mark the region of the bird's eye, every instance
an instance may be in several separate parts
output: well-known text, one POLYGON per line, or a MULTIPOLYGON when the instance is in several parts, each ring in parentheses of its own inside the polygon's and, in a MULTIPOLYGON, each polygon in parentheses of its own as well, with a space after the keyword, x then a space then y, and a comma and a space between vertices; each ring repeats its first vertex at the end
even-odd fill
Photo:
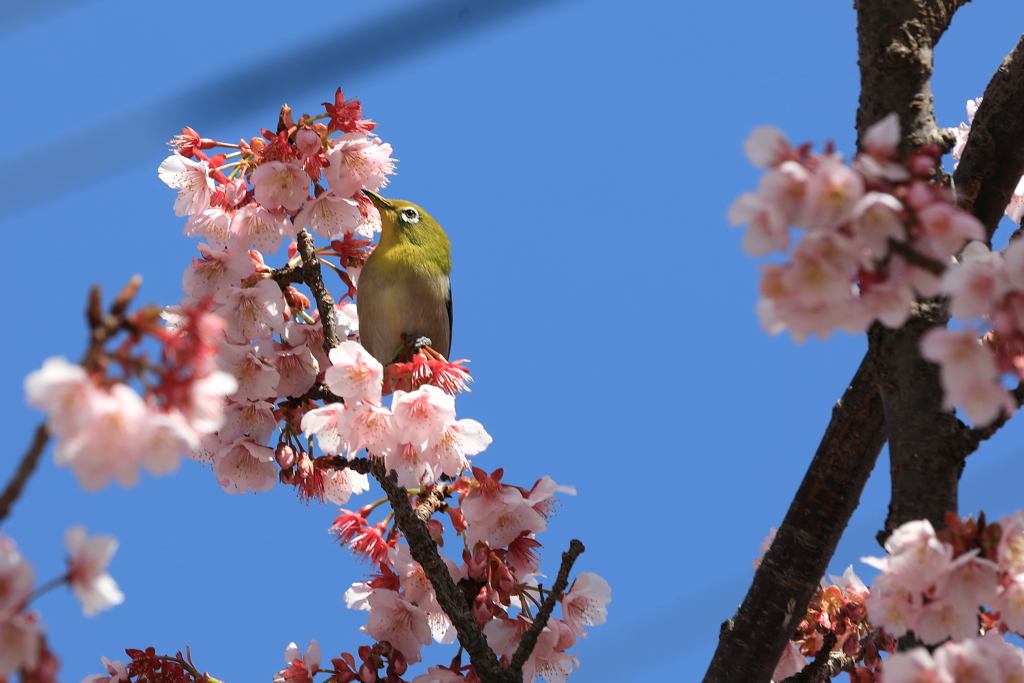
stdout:
POLYGON ((414 223, 418 222, 419 218, 419 214, 415 209, 411 207, 406 207, 401 213, 402 218, 405 222, 410 223, 414 223))

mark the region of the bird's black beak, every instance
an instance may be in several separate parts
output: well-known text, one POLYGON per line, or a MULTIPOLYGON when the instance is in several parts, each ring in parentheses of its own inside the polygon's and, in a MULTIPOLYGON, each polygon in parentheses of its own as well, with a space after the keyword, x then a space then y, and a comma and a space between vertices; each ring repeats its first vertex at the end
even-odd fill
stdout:
POLYGON ((384 208, 393 208, 389 201, 376 193, 368 190, 363 189, 362 193, 367 196, 379 211, 384 208))

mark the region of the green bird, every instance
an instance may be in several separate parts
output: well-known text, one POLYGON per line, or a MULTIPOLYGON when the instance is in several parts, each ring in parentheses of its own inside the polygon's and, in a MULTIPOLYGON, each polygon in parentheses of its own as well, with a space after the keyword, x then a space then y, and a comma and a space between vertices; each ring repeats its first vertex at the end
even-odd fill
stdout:
POLYGON ((363 190, 380 212, 382 230, 378 245, 367 259, 358 279, 357 307, 361 342, 368 352, 384 365, 393 361, 406 344, 427 337, 431 348, 447 358, 450 350, 452 327, 451 267, 450 242, 440 225, 420 207, 407 201, 386 199, 375 193, 363 190))

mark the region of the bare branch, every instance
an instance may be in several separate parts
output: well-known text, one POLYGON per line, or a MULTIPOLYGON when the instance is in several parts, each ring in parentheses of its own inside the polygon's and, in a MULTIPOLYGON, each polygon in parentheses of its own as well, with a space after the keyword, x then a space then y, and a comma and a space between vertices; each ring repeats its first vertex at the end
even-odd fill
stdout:
POLYGON ((547 597, 542 604, 531 627, 524 634, 518 647, 511 660, 510 669, 518 673, 518 677, 522 678, 522 668, 532 653, 536 645, 539 635, 547 623, 555 604, 568 585, 568 578, 575 560, 584 552, 585 546, 579 541, 574 539, 570 541, 570 547, 568 551, 563 553, 560 569, 555 582, 547 597))
POLYGON ((959 206, 971 212, 985 224, 989 241, 994 233, 1012 194, 1024 171, 1024 35, 1013 50, 1008 54, 989 83, 974 118, 969 136, 954 177, 959 206))
POLYGON ((36 429, 34 438, 29 448, 23 456, 17 470, 0 496, 0 523, 8 516, 13 505, 19 497, 28 479, 34 471, 49 439, 49 434, 44 424, 40 424, 36 429))
POLYGON ((842 398, 833 409, 832 417, 816 453, 772 545, 755 575, 753 583, 736 616, 723 624, 717 649, 704 679, 705 683, 749 683, 769 681, 780 656, 806 610, 811 597, 859 500, 885 439, 881 397, 872 373, 873 359, 869 352, 842 398))

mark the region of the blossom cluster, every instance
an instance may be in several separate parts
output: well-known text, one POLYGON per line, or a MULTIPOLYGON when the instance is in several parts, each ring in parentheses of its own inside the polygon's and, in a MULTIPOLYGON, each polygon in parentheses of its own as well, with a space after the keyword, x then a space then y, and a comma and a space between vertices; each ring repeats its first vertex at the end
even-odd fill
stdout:
POLYGON ((774 335, 788 328, 795 341, 802 342, 811 334, 825 339, 838 328, 851 333, 862 332, 876 319, 890 328, 900 327, 908 318, 916 296, 935 296, 939 291, 939 274, 969 239, 983 239, 984 228, 975 217, 955 207, 948 189, 932 181, 942 151, 934 144, 920 148, 903 163, 898 162, 899 119, 892 113, 865 131, 862 150, 848 167, 840 155, 829 149, 823 154, 811 153, 808 146, 794 148, 780 131, 769 126, 756 129, 744 146, 749 159, 757 166, 769 170, 761 179, 758 191, 743 194, 731 205, 727 216, 733 225, 748 224, 742 246, 752 256, 765 256, 776 251, 788 254, 788 262, 764 264, 757 309, 763 328, 774 335), (805 229, 795 245, 791 248, 791 226, 805 229))
POLYGON ((387 176, 395 172, 391 146, 370 133, 377 125, 363 118, 359 100, 346 102, 339 87, 333 103, 324 103, 326 113, 316 117, 302 116, 296 124, 287 106, 282 112, 277 133, 264 129, 261 136, 234 145, 203 138, 189 127, 171 143, 177 151, 160 165, 159 177, 179 194, 174 207, 177 216, 189 217, 184 230, 187 236, 202 237, 218 248, 230 246, 243 251, 253 247, 264 253, 276 253, 285 238, 294 238, 304 226, 326 239, 336 239, 355 232, 368 236, 379 229, 379 218, 361 189, 377 191, 387 184, 387 176), (203 151, 218 147, 236 150, 210 157, 203 151))
POLYGON ((1000 255, 982 242, 970 242, 957 262, 942 277, 942 291, 949 296, 951 314, 965 325, 959 329, 934 328, 921 339, 922 357, 939 364, 946 408, 961 407, 974 424, 988 424, 1003 414, 1010 417, 1018 406, 1000 382, 1000 375, 1008 373, 1024 379, 1024 241, 1015 238, 1000 255))
POLYGON ((841 652, 852 662, 856 663, 858 673, 869 671, 881 663, 880 652, 894 652, 897 642, 883 630, 877 629, 867 621, 868 610, 865 604, 869 591, 850 566, 846 569, 841 577, 830 576, 831 586, 823 580, 811 600, 805 617, 798 626, 796 634, 789 643, 775 670, 773 680, 780 681, 803 670, 808 663, 808 658, 814 659, 826 642, 825 638, 830 635, 835 639, 830 643, 832 652, 841 652))
POLYGON ((983 519, 962 521, 952 512, 947 517, 947 528, 937 534, 928 520, 908 522, 894 531, 885 544, 888 557, 862 559, 882 571, 873 583, 866 603, 872 623, 882 627, 895 638, 912 631, 923 644, 933 645, 949 639, 960 641, 979 637, 985 629, 1024 634, 1024 512, 1001 518, 1000 522, 986 525, 983 519), (989 607, 991 611, 983 612, 981 607, 989 607))
MULTIPOLYGON (((174 368, 173 381, 146 382, 138 367, 149 367, 139 354, 104 353, 93 371, 63 361, 29 379, 30 402, 47 410, 52 431, 60 435, 66 423, 92 430, 78 420, 89 391, 128 393, 127 381, 115 382, 101 371, 115 361, 147 391, 140 404, 176 418, 186 432, 179 441, 143 439, 141 412, 109 411, 132 425, 121 425, 116 447, 97 437, 68 461, 85 484, 97 489, 112 478, 127 486, 135 482, 140 465, 157 474, 170 470, 172 450, 209 465, 227 493, 267 491, 278 481, 294 487, 301 499, 345 505, 352 495, 370 490, 366 471, 393 473, 415 506, 430 508, 425 517, 436 544, 443 545, 444 525, 431 516, 445 512, 464 543, 462 565, 445 561, 492 648, 507 664, 544 599, 561 601, 562 618, 549 618, 524 669, 524 680, 565 681, 576 660, 568 650, 589 626, 604 622, 611 589, 597 574, 581 573, 569 590, 557 596, 539 586, 538 534, 545 530, 558 491, 571 492, 545 477, 528 490, 501 482, 502 470, 462 475, 493 440, 478 421, 456 418, 454 394, 466 389, 467 370, 427 349, 385 368, 359 344, 356 285, 380 217, 361 191, 381 189, 394 169, 390 146, 370 134, 376 124, 363 119, 358 101, 345 101, 340 90, 324 115, 295 119, 285 106, 276 130, 237 145, 215 142, 187 128, 172 144, 177 150, 160 166, 159 176, 178 193, 174 211, 187 219, 185 234, 206 238, 182 279, 183 300, 160 315, 131 320, 130 334, 162 329, 163 359, 174 368), (309 271, 324 265, 336 273, 345 292, 331 308, 309 271), (277 269, 264 259, 288 240, 287 262, 277 269), (317 249, 307 229, 331 243, 317 249), (236 151, 206 156, 216 146, 236 151), (308 284, 311 298, 292 285, 308 284), (150 447, 157 455, 134 455, 150 447), (458 494, 458 508, 446 501, 458 494), (340 340, 327 342, 330 329, 340 340)), ((457 636, 420 564, 413 559, 393 512, 372 526, 366 519, 387 497, 354 513, 343 509, 330 531, 378 570, 345 594, 347 606, 369 612, 365 631, 376 643, 358 648, 360 663, 348 652, 333 660, 333 680, 374 682, 383 667, 388 681, 398 681, 429 642, 452 643, 457 636)), ((275 680, 302 683, 320 671, 320 648, 314 641, 303 655, 293 643, 275 680)), ((136 650, 131 666, 103 659, 108 675, 93 677, 100 682, 136 679, 162 659, 136 650)), ((431 667, 418 681, 476 681, 473 666, 431 667)), ((179 655, 172 673, 189 670, 179 655)))
MULTIPOLYGON (((525 633, 533 623, 531 608, 541 603, 547 594, 538 587, 539 563, 535 535, 545 530, 557 492, 573 493, 572 488, 559 486, 548 477, 541 478, 529 491, 501 483, 502 471, 489 474, 474 468, 474 479, 462 478, 451 487, 459 493, 460 507, 447 510, 457 531, 465 532, 466 544, 460 566, 446 559, 448 571, 471 601, 472 612, 493 650, 506 661, 510 660, 525 633)), ((344 594, 348 607, 371 612, 364 630, 377 641, 388 641, 410 663, 420 662, 420 648, 434 640, 440 643, 453 642, 455 634, 446 615, 442 612, 429 579, 404 544, 385 540, 386 529, 367 526, 364 512, 340 515, 335 525, 339 538, 373 561, 380 570, 370 581, 356 583, 344 594)), ((539 676, 551 683, 562 683, 578 663, 566 650, 574 645, 578 637, 586 637, 585 627, 604 623, 612 593, 606 581, 594 573, 582 572, 567 592, 559 596, 563 618, 549 618, 524 669, 524 682, 539 676)))
POLYGON ((93 364, 92 371, 59 357, 47 359, 40 370, 30 373, 25 380, 26 401, 47 414, 47 431, 56 437, 55 456, 56 464, 70 467, 84 488, 98 491, 113 479, 125 487, 137 483, 140 467, 157 476, 177 470, 182 450, 197 446, 204 437, 217 431, 223 421, 224 397, 237 389, 235 378, 215 368, 216 334, 223 329, 223 321, 201 305, 182 310, 177 327, 165 329, 151 310, 143 310, 121 322, 130 336, 114 353, 93 364), (140 344, 145 335, 157 341, 161 349, 161 361, 154 365, 140 344), (144 398, 126 381, 135 379, 146 389, 144 398))
POLYGON ((1016 683, 1024 678, 1024 651, 995 634, 960 642, 948 641, 931 652, 923 646, 890 655, 882 665, 881 680, 885 683, 918 683, 924 681, 940 683, 1016 683))
POLYGON ((35 575, 32 565, 20 554, 14 541, 0 534, 0 679, 6 680, 16 672, 20 672, 23 680, 45 682, 54 681, 60 662, 48 648, 38 613, 28 611, 30 601, 52 587, 66 583, 79 601, 86 616, 93 616, 100 610, 107 609, 121 603, 124 597, 113 578, 105 571, 118 545, 112 537, 102 535, 88 536, 83 527, 72 527, 65 534, 65 544, 69 552, 67 574, 33 590, 35 575))

